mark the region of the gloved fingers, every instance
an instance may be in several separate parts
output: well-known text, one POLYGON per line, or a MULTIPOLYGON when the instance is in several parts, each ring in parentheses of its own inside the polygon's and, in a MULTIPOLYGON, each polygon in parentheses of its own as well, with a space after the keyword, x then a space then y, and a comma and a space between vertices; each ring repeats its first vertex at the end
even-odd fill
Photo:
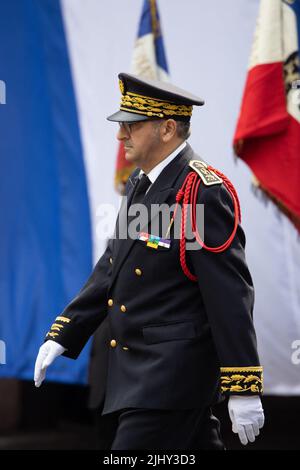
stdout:
POLYGON ((36 380, 35 378, 35 385, 37 388, 40 387, 40 386, 44 380, 46 375, 46 369, 42 369, 40 372, 40 373, 37 378, 36 380))
POLYGON ((248 442, 247 436, 243 425, 238 425, 237 428, 240 441, 243 445, 246 445, 248 442))
POLYGON ((255 435, 254 430, 252 426, 252 424, 248 424, 244 426, 246 435, 249 442, 254 442, 255 440, 255 435))
POLYGON ((232 422, 233 424, 234 422, 234 415, 233 411, 229 405, 228 407, 229 415, 232 422))
POLYGON ((42 369, 45 369, 51 365, 54 360, 57 356, 58 355, 57 350, 53 349, 50 349, 44 360, 42 365, 42 369))
POLYGON ((252 424, 255 437, 256 436, 260 435, 259 434, 259 425, 257 421, 254 421, 252 424))
POLYGON ((238 433, 238 429, 237 426, 233 420, 232 425, 232 429, 233 433, 238 433))
POLYGON ((42 366, 46 356, 47 356, 47 349, 46 351, 44 347, 43 349, 40 349, 36 360, 34 374, 34 380, 35 382, 39 382, 41 378, 42 366))
POLYGON ((40 386, 43 381, 45 377, 46 370, 42 368, 42 362, 44 359, 44 355, 42 356, 37 358, 34 375, 35 386, 38 387, 40 386))
POLYGON ((261 414, 258 418, 258 422, 259 428, 262 428, 264 425, 265 420, 264 415, 262 412, 261 414))

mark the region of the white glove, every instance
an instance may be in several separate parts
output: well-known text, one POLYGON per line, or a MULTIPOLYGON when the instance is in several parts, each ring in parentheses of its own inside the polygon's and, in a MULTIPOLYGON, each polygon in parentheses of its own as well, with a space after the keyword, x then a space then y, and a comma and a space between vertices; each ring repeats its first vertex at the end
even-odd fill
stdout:
POLYGON ((63 354, 66 350, 63 346, 56 342, 52 340, 48 340, 40 347, 38 355, 36 360, 35 367, 34 376, 35 386, 39 388, 45 378, 46 372, 47 367, 52 364, 52 363, 59 355, 63 354))
POLYGON ((255 437, 259 435, 259 429, 263 427, 264 423, 264 414, 260 398, 258 395, 240 397, 242 396, 233 395, 229 397, 228 406, 229 413, 232 423, 232 431, 238 434, 242 444, 245 445, 249 442, 255 442, 255 437))

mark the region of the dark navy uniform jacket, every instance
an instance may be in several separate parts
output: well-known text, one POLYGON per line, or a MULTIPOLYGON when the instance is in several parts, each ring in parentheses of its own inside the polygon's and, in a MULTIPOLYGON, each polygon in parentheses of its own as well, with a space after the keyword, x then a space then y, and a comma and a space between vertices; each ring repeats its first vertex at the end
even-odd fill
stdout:
MULTIPOLYGON (((181 268, 179 253, 179 240, 172 238, 170 248, 160 247, 156 249, 150 248, 141 240, 124 240, 112 239, 82 290, 57 318, 46 338, 54 340, 63 345, 67 350, 64 355, 75 359, 98 326, 108 317, 110 336, 107 346, 109 353, 104 414, 128 407, 156 409, 185 409, 198 408, 212 404, 220 392, 242 394, 260 393, 262 388, 262 375, 257 352, 252 316, 254 297, 253 283, 245 260, 245 237, 242 229, 239 225, 234 241, 224 253, 214 253, 201 249, 186 252, 188 268, 198 277, 197 283, 188 279, 181 268)), ((205 243, 210 246, 220 245, 229 237, 234 225, 233 203, 230 195, 223 183, 210 186, 200 185, 197 202, 205 206, 205 243)), ((193 170, 189 167, 189 160, 200 160, 188 144, 163 170, 147 192, 144 201, 148 208, 152 204, 174 204, 176 195, 188 173, 193 170)), ((130 203, 139 169, 133 172, 127 183, 126 194, 130 203)), ((141 227, 141 231, 147 231, 148 227, 141 227)))

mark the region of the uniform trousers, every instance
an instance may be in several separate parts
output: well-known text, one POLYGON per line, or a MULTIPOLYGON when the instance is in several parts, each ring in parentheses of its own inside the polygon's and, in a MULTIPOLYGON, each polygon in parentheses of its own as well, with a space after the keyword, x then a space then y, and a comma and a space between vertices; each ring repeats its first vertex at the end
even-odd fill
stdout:
MULTIPOLYGON (((109 427, 112 433, 111 444, 111 450, 187 450, 191 449, 198 450, 226 450, 220 434, 220 425, 219 421, 212 413, 210 408, 205 409, 177 410, 156 410, 136 408, 128 408, 119 411, 113 414, 114 425, 109 427)), ((103 415, 104 418, 110 416, 110 423, 113 415, 103 415)))

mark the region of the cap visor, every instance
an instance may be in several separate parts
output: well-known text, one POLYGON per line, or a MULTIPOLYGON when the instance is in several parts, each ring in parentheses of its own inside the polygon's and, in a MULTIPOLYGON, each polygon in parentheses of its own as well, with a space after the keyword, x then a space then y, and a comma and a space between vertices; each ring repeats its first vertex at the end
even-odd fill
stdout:
POLYGON ((149 117, 148 117, 144 115, 137 114, 124 111, 117 111, 117 112, 107 117, 107 120, 117 122, 133 122, 149 120, 149 117))

